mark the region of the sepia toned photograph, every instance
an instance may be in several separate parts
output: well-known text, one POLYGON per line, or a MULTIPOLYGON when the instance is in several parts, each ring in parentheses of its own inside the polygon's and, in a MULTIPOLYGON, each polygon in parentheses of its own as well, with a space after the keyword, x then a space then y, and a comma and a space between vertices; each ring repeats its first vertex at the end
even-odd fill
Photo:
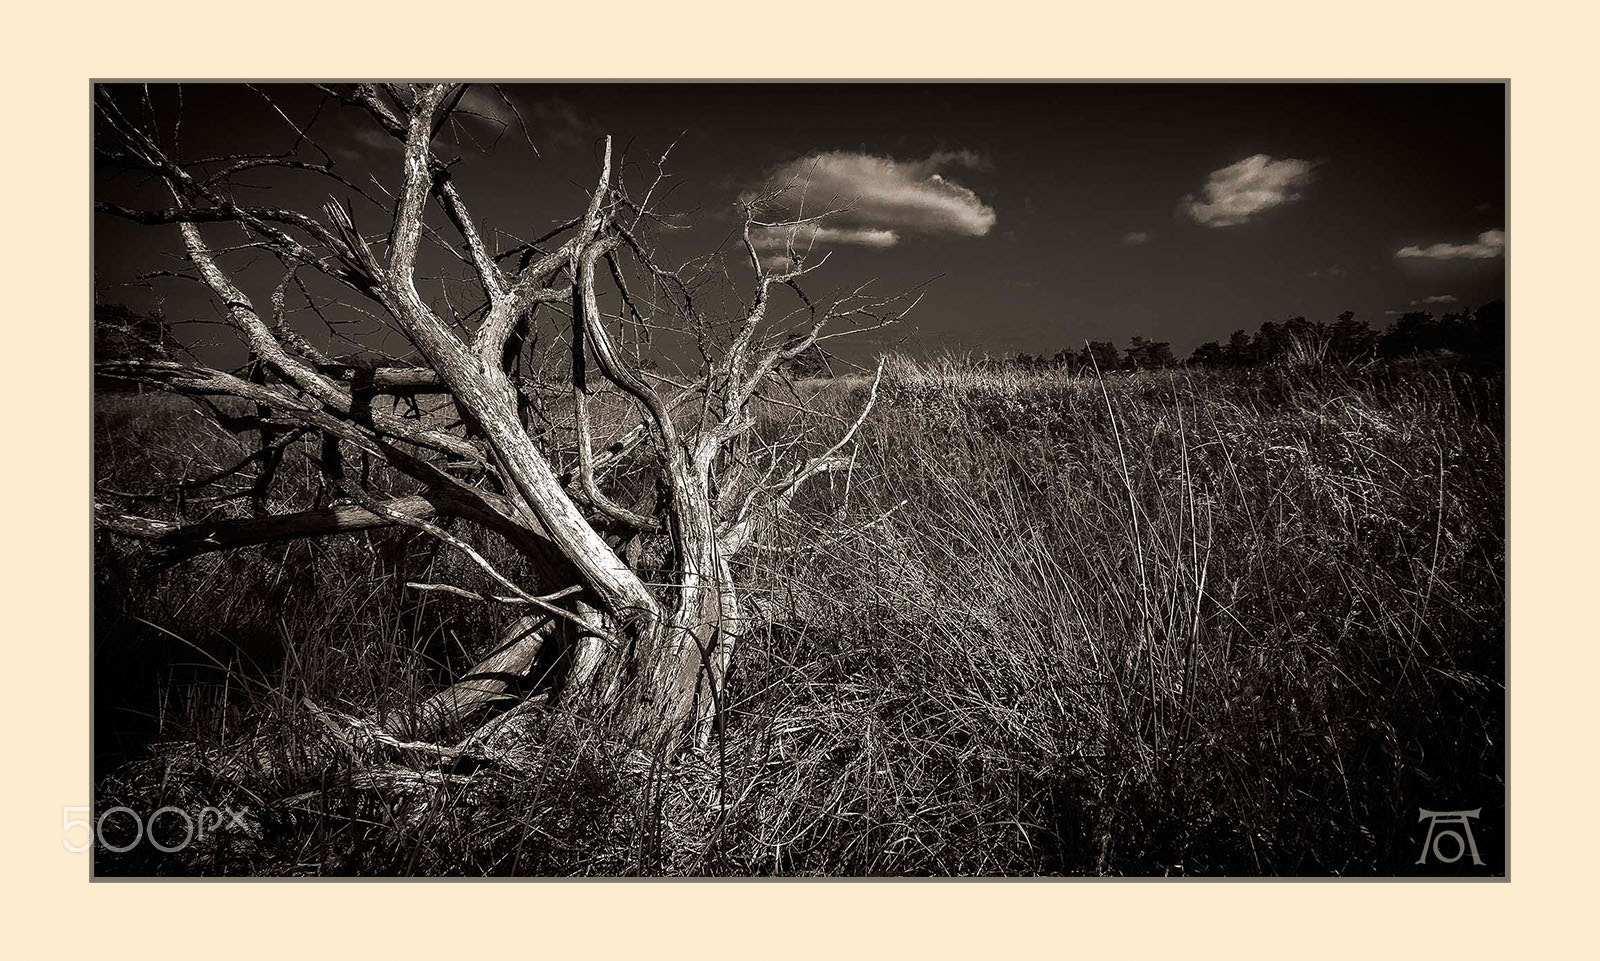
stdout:
POLYGON ((67 809, 69 850, 90 852, 95 878, 1506 878, 1506 641, 1507 83, 1502 80, 1286 82, 920 81, 95 82, 92 86, 92 807, 67 809))

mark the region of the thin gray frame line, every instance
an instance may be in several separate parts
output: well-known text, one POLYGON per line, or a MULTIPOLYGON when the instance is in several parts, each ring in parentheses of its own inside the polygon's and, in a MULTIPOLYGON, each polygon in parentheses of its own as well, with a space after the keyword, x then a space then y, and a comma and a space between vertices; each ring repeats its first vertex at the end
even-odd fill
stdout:
MULTIPOLYGON (((713 881, 717 883, 853 883, 859 881, 901 883, 1081 883, 1086 880, 1119 883, 1304 883, 1321 884, 1418 883, 1510 883, 1510 794, 1510 666, 1513 654, 1510 639, 1510 504, 1510 408, 1512 365, 1510 354, 1510 128, 1510 77, 1425 77, 1236 78, 1032 78, 1028 77, 940 78, 713 78, 503 78, 476 80, 453 79, 459 83, 596 83, 600 85, 719 85, 725 83, 747 85, 825 85, 829 83, 890 86, 917 83, 984 85, 1175 85, 1343 85, 1496 83, 1504 88, 1504 172, 1501 207, 1506 215, 1506 327, 1502 336, 1507 357, 1503 399, 1507 458, 1502 466, 1505 510, 1500 537, 1506 545, 1506 562, 1500 576, 1506 587, 1506 607, 1501 631, 1506 665, 1501 681, 1502 737, 1506 746, 1506 816, 1501 826, 1502 848, 1506 856, 1501 875, 1430 878, 1426 876, 1360 876, 1353 878, 1242 876, 1235 878, 1105 878, 1101 876, 1003 876, 999 878, 914 878, 843 876, 820 878, 779 878, 768 876, 664 876, 660 878, 562 878, 558 875, 478 878, 430 878, 426 876, 372 876, 368 878, 187 878, 99 876, 94 873, 93 851, 87 852, 91 883, 271 883, 275 881, 310 881, 314 883, 414 881, 511 881, 515 883, 609 883, 681 883, 685 881, 713 881)), ((90 105, 98 83, 345 83, 353 78, 299 77, 144 78, 90 77, 90 105)), ((90 689, 88 798, 94 799, 94 571, 90 570, 90 689)), ((94 448, 90 444, 89 557, 94 559, 94 448)), ((90 334, 94 325, 94 205, 90 202, 90 334)), ((90 437, 94 438, 94 336, 87 337, 90 354, 90 437)), ((89 109, 90 155, 94 149, 94 109, 89 109)), ((90 197, 94 198, 94 164, 90 163, 90 197)), ((383 83, 365 76, 354 82, 383 83)))

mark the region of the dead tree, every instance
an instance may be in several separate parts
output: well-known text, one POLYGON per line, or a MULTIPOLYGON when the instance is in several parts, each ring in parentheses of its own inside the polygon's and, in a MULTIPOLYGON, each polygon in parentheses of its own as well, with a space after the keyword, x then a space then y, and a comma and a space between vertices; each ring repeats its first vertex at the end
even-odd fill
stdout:
MULTIPOLYGON (((813 268, 802 249, 771 257, 771 236, 805 237, 816 219, 772 214, 771 197, 744 201, 738 258, 754 272, 753 289, 732 317, 707 318, 696 302, 696 280, 659 264, 654 240, 661 173, 634 197, 616 171, 608 136, 586 206, 541 238, 506 247, 470 211, 439 136, 462 110, 464 84, 320 87, 325 103, 363 120, 404 146, 396 179, 380 196, 307 155, 315 141, 272 103, 298 136, 290 152, 181 160, 176 129, 159 131, 147 99, 97 89, 97 148, 103 163, 139 172, 164 192, 159 206, 96 201, 100 213, 177 232, 190 278, 203 284, 251 355, 250 375, 170 359, 118 360, 99 365, 99 374, 145 381, 184 394, 238 398, 254 406, 262 450, 286 437, 321 437, 326 454, 318 459, 340 502, 286 514, 234 517, 189 524, 149 520, 108 498, 96 508, 103 529, 150 542, 174 558, 274 541, 399 526, 418 529, 469 555, 499 587, 490 595, 441 584, 410 586, 462 593, 527 612, 486 662, 423 706, 410 733, 426 735, 477 710, 544 651, 558 666, 544 692, 553 704, 590 714, 620 738, 649 749, 672 749, 708 732, 718 716, 723 680, 753 622, 731 562, 786 508, 806 481, 837 468, 878 391, 875 378, 864 408, 833 438, 797 457, 754 439, 757 402, 785 365, 843 327, 893 322, 909 307, 858 290, 808 298, 800 283, 813 268), (404 335, 416 362, 355 368, 333 360, 285 320, 286 299, 312 273, 340 286, 363 311, 404 335), (246 202, 232 179, 266 168, 326 179, 335 198, 314 212, 246 202), (476 289, 477 308, 460 313, 430 306, 419 291, 424 252, 455 262, 476 289), (701 359, 690 375, 676 380, 649 370, 639 332, 668 328, 691 335, 701 359), (446 517, 484 526, 528 559, 537 579, 519 584, 444 524, 446 517), (531 333, 540 322, 555 325, 569 355, 557 385, 527 371, 531 333), (235 249, 282 262, 282 280, 266 298, 250 296, 224 260, 235 249), (597 441, 589 407, 602 389, 630 405, 633 429, 597 441), (429 393, 449 399, 458 421, 445 427, 373 400, 429 393), (572 430, 569 450, 529 410, 554 392, 565 393, 572 430), (354 455, 382 462, 411 485, 402 496, 340 465, 354 455), (646 578, 631 560, 644 536, 665 544, 665 563, 646 578), (653 477, 643 496, 619 494, 613 470, 625 462, 653 477), (225 228, 235 247, 218 245, 225 228)), ((253 454, 258 486, 272 457, 253 454)))

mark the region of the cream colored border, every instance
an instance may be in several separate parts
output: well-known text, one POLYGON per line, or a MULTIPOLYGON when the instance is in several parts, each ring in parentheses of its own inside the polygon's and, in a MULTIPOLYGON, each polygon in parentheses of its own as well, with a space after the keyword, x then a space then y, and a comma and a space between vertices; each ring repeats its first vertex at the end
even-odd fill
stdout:
POLYGON ((1094 11, 990 2, 963 7, 865 2, 521 5, 293 2, 256 4, 62 3, 8 11, 5 117, 5 400, 5 694, 5 940, 17 956, 169 957, 175 955, 364 957, 399 948, 405 956, 458 957, 508 949, 523 957, 572 948, 586 955, 809 956, 1220 955, 1324 956, 1546 953, 1567 936, 1590 944, 1594 816, 1594 618, 1574 617, 1594 597, 1593 433, 1579 424, 1594 409, 1592 23, 1575 21, 1577 6, 1531 3, 1097 4, 1094 11), (568 884, 88 884, 88 858, 61 849, 61 807, 87 803, 88 551, 88 77, 474 76, 479 77, 1512 77, 1512 670, 1511 884, 732 883, 568 884))

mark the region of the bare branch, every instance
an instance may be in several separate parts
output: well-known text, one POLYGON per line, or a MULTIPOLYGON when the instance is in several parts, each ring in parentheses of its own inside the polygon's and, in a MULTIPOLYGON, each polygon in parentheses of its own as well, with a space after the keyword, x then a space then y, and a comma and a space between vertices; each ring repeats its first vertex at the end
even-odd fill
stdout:
MULTIPOLYGON (((421 530, 454 547, 467 556, 501 586, 510 591, 521 602, 562 618, 569 619, 586 630, 620 645, 621 641, 610 635, 597 631, 580 616, 555 604, 544 598, 529 594, 500 572, 479 552, 470 545, 422 517, 395 509, 389 503, 370 498, 352 489, 352 494, 374 513, 391 519, 397 523, 421 530)), ((575 592, 570 590, 557 592, 557 598, 564 598, 575 592)))
POLYGON ((446 171, 441 171, 437 176, 436 189, 446 213, 462 237, 480 281, 492 305, 497 305, 508 297, 505 280, 493 258, 490 254, 454 182, 446 171))
MULTIPOLYGON (((452 585, 414 582, 406 582, 405 587, 409 589, 446 593, 481 602, 492 602, 510 605, 527 605, 535 603, 520 597, 500 595, 484 595, 452 585)), ((583 592, 582 585, 574 585, 556 592, 536 598, 537 601, 552 605, 555 601, 583 592)))
POLYGON ((802 485, 817 474, 843 467, 846 462, 837 455, 854 437, 873 409, 881 382, 884 360, 880 359, 867 399, 856 419, 830 448, 796 469, 782 482, 769 488, 757 485, 747 497, 735 517, 718 534, 724 550, 730 556, 737 553, 747 545, 757 523, 769 520, 787 507, 802 485), (765 501, 757 507, 757 500, 765 501))
POLYGON ((108 504, 95 504, 96 526, 123 536, 152 542, 164 552, 163 560, 174 562, 212 552, 285 541, 384 528, 400 523, 395 517, 429 518, 453 511, 451 501, 438 495, 413 495, 388 501, 383 514, 359 505, 344 505, 263 517, 180 524, 123 513, 108 504))

